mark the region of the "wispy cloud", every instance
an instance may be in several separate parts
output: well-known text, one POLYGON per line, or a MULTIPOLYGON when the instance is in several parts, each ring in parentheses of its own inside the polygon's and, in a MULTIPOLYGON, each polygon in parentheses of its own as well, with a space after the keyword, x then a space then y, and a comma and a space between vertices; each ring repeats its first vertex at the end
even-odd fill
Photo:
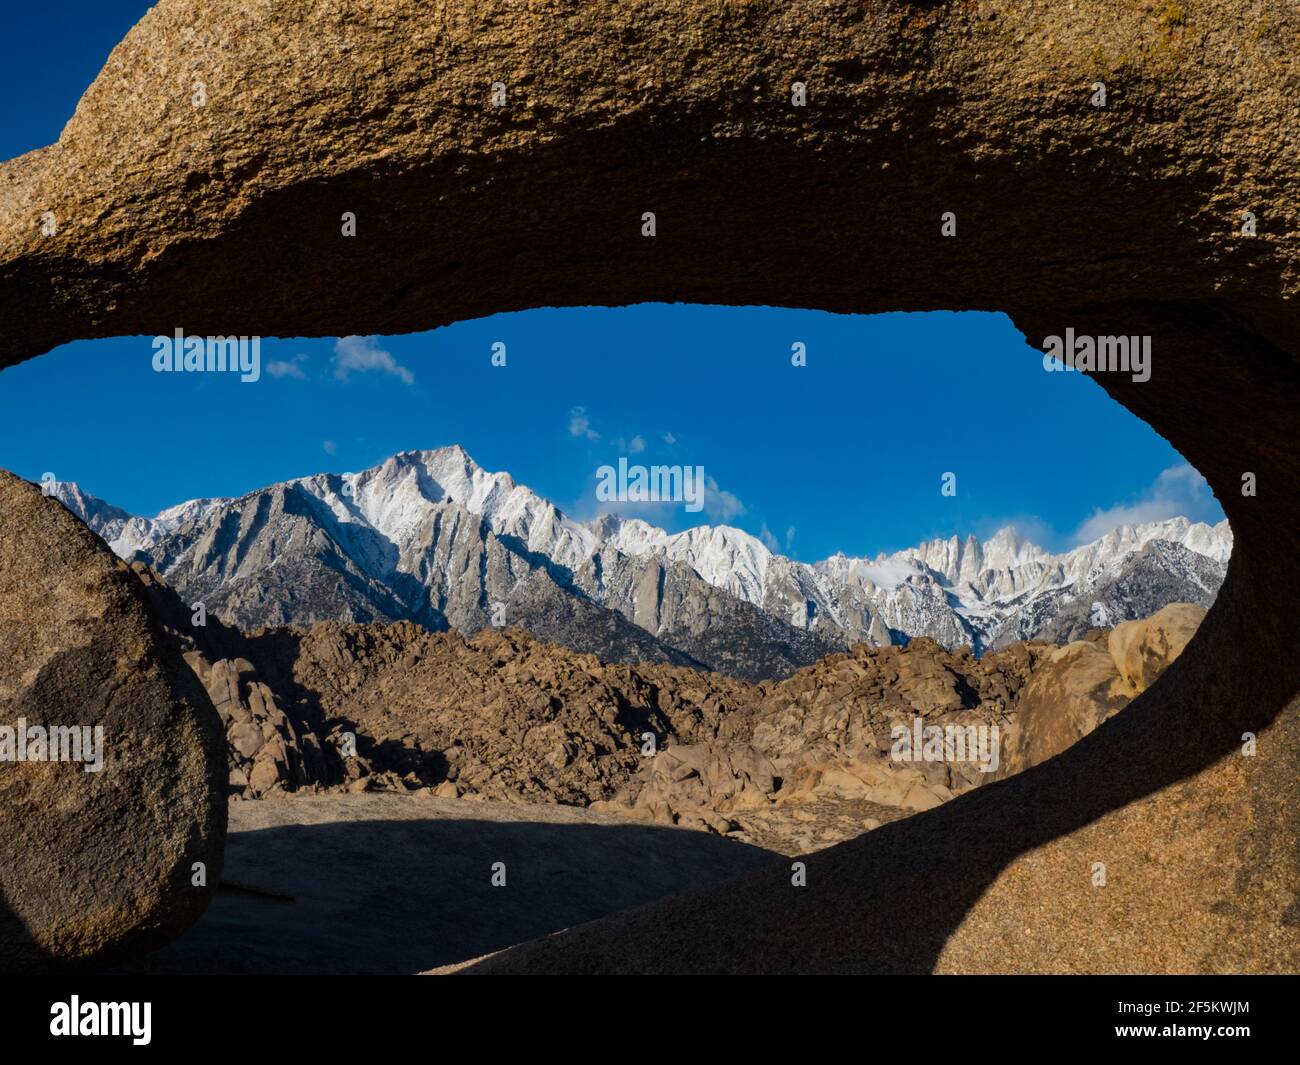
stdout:
POLYGON ((322 446, 326 454, 333 456, 337 454, 337 444, 332 440, 324 440, 322 446))
POLYGON ((774 532, 768 527, 767 523, 763 521, 758 538, 774 553, 783 553, 788 556, 790 555, 796 530, 793 526, 787 528, 783 545, 774 532))
POLYGON ((1096 510, 1080 525, 1074 536, 1075 544, 1089 543, 1122 525, 1156 521, 1183 516, 1195 521, 1218 521, 1222 514, 1204 477, 1186 463, 1163 470, 1154 483, 1135 500, 1096 510))
POLYGON ((662 434, 662 439, 664 443, 670 446, 677 444, 677 437, 670 431, 662 434))
POLYGON ((990 518, 982 518, 974 522, 970 531, 981 541, 989 540, 997 533, 1006 528, 1012 528, 1022 538, 1039 547, 1052 551, 1062 549, 1062 535, 1048 522, 1034 514, 1020 512, 1008 515, 1003 514, 990 518))
POLYGON ((411 371, 397 362, 391 353, 379 347, 375 337, 348 336, 339 339, 334 345, 334 376, 343 382, 348 381, 352 373, 362 373, 376 371, 399 378, 406 385, 414 384, 414 376, 411 371))
POLYGON ((721 488, 715 478, 706 474, 703 511, 712 521, 727 522, 746 513, 747 509, 744 503, 732 493, 721 488))
POLYGON ((569 413, 569 423, 568 430, 571 436, 594 441, 600 439, 600 434, 591 428, 591 424, 584 407, 579 406, 571 409, 569 413))
POLYGON ((291 361, 279 360, 268 362, 265 368, 269 375, 276 378, 290 378, 298 380, 306 380, 306 374, 301 365, 307 360, 306 354, 298 354, 291 361))

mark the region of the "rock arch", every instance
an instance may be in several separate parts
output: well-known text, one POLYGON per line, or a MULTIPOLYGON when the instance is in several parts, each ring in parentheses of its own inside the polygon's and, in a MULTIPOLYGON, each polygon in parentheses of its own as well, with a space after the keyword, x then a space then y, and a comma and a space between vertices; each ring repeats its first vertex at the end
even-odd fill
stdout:
POLYGON ((1210 481, 1232 524, 1237 546, 1217 605, 1178 664, 1130 708, 1061 756, 1028 772, 810 859, 807 891, 767 881, 663 903, 483 962, 482 969, 1174 970, 1295 968, 1298 954, 1296 763, 1300 666, 1290 622, 1300 591, 1297 290, 1300 286, 1300 125, 1297 120, 1300 14, 1231 0, 1201 0, 1174 14, 1133 0, 1044 11, 1030 0, 973 2, 698 0, 579 6, 555 0, 383 4, 161 0, 115 50, 56 144, 0 166, 0 366, 76 338, 169 332, 310 335, 405 332, 507 309, 656 300, 796 306, 851 311, 1004 309, 1033 343, 1058 332, 1152 335, 1155 367, 1149 383, 1098 374, 1110 394, 1165 435, 1210 481), (1090 861, 1108 860, 1110 887, 1087 887, 1090 861), (1255 759, 1236 754, 1244 731, 1261 736, 1255 759), (642 212, 656 212, 657 236, 641 236, 642 212), (957 236, 940 235, 942 213, 956 214, 957 236), (1256 474, 1258 496, 1241 495, 1242 473, 1256 474), (356 214, 357 236, 341 236, 342 213, 356 214), (791 105, 793 82, 807 85, 806 106, 791 105), (1096 82, 1107 86, 1106 106, 1092 106, 1096 82), (1242 234, 1244 212, 1255 215, 1257 236, 1242 234))

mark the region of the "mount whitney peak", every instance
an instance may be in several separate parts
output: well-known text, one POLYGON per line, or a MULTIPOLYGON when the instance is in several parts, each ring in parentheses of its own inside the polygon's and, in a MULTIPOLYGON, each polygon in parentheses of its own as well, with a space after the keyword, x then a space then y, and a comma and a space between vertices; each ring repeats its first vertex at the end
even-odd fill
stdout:
POLYGON ((62 481, 52 492, 125 559, 146 561, 186 599, 240 628, 342 621, 402 620, 469 633, 502 623, 616 661, 668 661, 720 670, 751 679, 782 675, 858 641, 881 647, 926 635, 950 650, 969 645, 977 655, 1021 638, 1076 639, 1088 630, 1147 615, 1169 602, 1213 603, 1233 545, 1227 521, 1211 526, 1181 517, 1119 527, 1091 543, 1054 555, 1005 527, 988 541, 954 537, 871 558, 838 554, 811 565, 780 555, 740 528, 706 524, 672 534, 643 520, 609 514, 578 522, 506 473, 486 471, 458 445, 435 450, 403 452, 356 474, 323 473, 275 484, 235 499, 195 499, 148 518, 130 515, 62 481))

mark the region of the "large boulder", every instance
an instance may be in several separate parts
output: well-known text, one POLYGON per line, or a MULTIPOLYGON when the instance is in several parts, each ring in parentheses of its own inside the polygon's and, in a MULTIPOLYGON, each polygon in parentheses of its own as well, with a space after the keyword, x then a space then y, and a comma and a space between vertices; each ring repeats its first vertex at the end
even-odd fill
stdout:
POLYGON ((1133 697, 1147 689, 1179 655, 1203 620, 1207 611, 1191 604, 1180 603, 1167 606, 1147 618, 1123 623, 1111 631, 1104 646, 1100 641, 1074 641, 1052 652, 1038 666, 1020 698, 1016 720, 1008 731, 1003 763, 998 776, 1006 776, 1042 762, 1066 749, 1123 708, 1133 697))
POLYGON ((1145 691, 1182 651, 1200 625, 1207 610, 1192 604, 1173 602, 1147 618, 1122 623, 1112 630, 1109 637, 1109 651, 1120 674, 1134 694, 1145 691))
POLYGON ((89 529, 36 487, 0 470, 0 970, 19 971, 118 960, 156 947, 188 928, 203 913, 220 876, 226 825, 224 740, 217 715, 201 686, 151 618, 141 584, 89 529))
POLYGON ((1039 664, 1019 700, 1017 717, 1006 736, 1003 760, 997 775, 1007 776, 1044 761, 1071 746, 1125 706, 1131 699, 1109 654, 1092 642, 1076 641, 1055 650, 1039 664))

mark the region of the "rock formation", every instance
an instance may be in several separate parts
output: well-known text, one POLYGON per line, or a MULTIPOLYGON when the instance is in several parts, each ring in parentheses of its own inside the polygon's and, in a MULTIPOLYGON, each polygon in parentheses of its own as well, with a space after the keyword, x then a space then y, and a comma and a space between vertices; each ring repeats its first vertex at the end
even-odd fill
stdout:
POLYGON ((1297 968, 1297 802, 1300 670, 1290 618, 1300 597, 1297 296, 1300 262, 1297 12, 1292 7, 1203 0, 1176 13, 1135 0, 1046 8, 1032 0, 964 4, 683 2, 575 6, 558 1, 426 6, 161 0, 115 50, 56 144, 0 167, 0 352, 16 361, 76 338, 124 334, 336 335, 413 330, 518 307, 659 300, 817 307, 844 312, 978 308, 1006 311, 1036 347, 1051 334, 1152 336, 1153 376, 1094 375, 1112 396, 1164 435, 1209 481, 1233 525, 1234 556, 1215 607, 1173 667, 1124 711, 1049 762, 811 857, 807 890, 764 873, 539 941, 483 964, 481 970, 1273 971, 1297 968), (342 213, 356 214, 358 237, 340 237, 342 213), (657 214, 657 237, 639 236, 644 212, 657 214), (957 237, 940 236, 944 211, 956 217, 957 237), (1096 888, 1088 871, 1101 861, 1112 874, 1096 888), (794 81, 807 88, 807 106, 790 106, 794 81), (506 107, 491 106, 492 83, 506 87, 506 107))
MULTIPOLYGON (((856 312, 978 307, 1007 310, 1032 337, 1086 324, 1073 310, 1113 304, 1104 333, 1140 331, 1119 304, 1213 300, 1275 325, 1298 284, 1294 114, 1296 12, 1275 4, 1247 19, 1241 0, 1204 0, 1177 22, 1134 0, 1046 12, 1029 0, 964 5, 683 2, 575 9, 559 0, 499 6, 335 3, 327 12, 303 0, 271 5, 163 0, 115 48, 56 143, 6 164, 0 182, 0 319, 6 322, 4 359, 24 359, 72 338, 131 334, 341 335, 408 331, 539 303, 614 304, 651 299, 821 307, 856 312), (1258 237, 1241 238, 1241 212, 1256 214, 1258 237), (957 237, 939 235, 944 210, 957 215, 957 237), (641 237, 644 211, 657 213, 657 236, 641 237), (357 237, 341 237, 343 211, 356 214, 357 237), (791 106, 792 83, 806 86, 807 106, 791 106), (1107 85, 1106 107, 1091 104, 1098 80, 1107 85), (493 106, 492 84, 505 86, 505 106, 493 106)), ((1181 356, 1156 342, 1157 383, 1181 356)))
POLYGON ((1205 616, 1203 611, 1189 604, 1175 603, 1165 607, 1148 618, 1121 623, 1109 635, 1107 645, 1116 667, 1129 689, 1135 694, 1145 691, 1165 669, 1170 662, 1180 654, 1197 630, 1205 616))
POLYGON ((1066 749, 1124 707, 1131 700, 1131 694, 1122 681, 1115 663, 1105 648, 1088 641, 1076 641, 1051 651, 1035 672, 1019 701, 1017 719, 1009 726, 1008 749, 999 771, 999 776, 1008 776, 1042 762, 1066 749))
POLYGON ((577 805, 645 821, 705 830, 793 855, 821 849, 1051 758, 1112 716, 1138 693, 1120 672, 1131 643, 1150 684, 1177 656, 1183 643, 1163 636, 1174 624, 1184 643, 1204 612, 1182 604, 1125 631, 1113 661, 1106 631, 1065 647, 1019 643, 982 658, 946 651, 928 638, 881 650, 864 645, 828 657, 782 681, 751 684, 715 673, 669 666, 609 664, 511 628, 474 634, 431 633, 407 622, 384 625, 324 623, 308 629, 272 629, 244 635, 211 618, 201 627, 155 573, 138 563, 134 567, 167 631, 206 688, 226 728, 230 796, 241 799, 309 796, 329 791, 417 792, 462 799, 577 805), (962 747, 924 749, 936 729, 962 747))
POLYGON ((214 709, 178 653, 151 619, 144 591, 128 569, 83 524, 38 488, 0 471, 0 969, 11 972, 108 961, 147 950, 180 934, 202 914, 220 877, 226 822, 224 748, 214 709))

